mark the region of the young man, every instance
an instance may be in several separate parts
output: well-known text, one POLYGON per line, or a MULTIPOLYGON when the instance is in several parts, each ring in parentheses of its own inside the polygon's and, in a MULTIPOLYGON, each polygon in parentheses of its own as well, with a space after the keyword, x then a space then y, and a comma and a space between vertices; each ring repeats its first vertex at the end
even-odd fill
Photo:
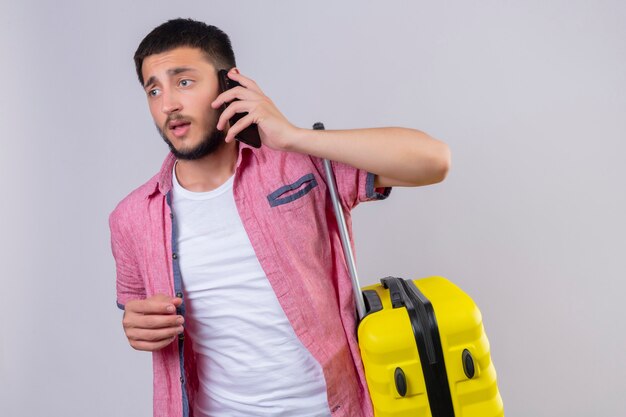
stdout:
POLYGON ((155 28, 140 44, 135 55, 136 70, 156 126, 171 151, 159 173, 124 199, 110 216, 113 255, 116 261, 118 306, 124 310, 123 327, 132 348, 154 352, 154 415, 165 417, 208 416, 371 416, 372 411, 356 342, 354 300, 325 181, 322 158, 332 159, 341 200, 349 225, 350 210, 360 202, 386 198, 392 186, 419 186, 443 181, 449 166, 448 146, 415 129, 393 128, 329 131, 305 130, 291 125, 254 81, 238 72, 229 39, 221 30, 197 21, 176 19, 155 28), (234 139, 240 131, 253 123, 257 124, 263 146, 255 149, 234 139), (219 94, 217 70, 228 69, 228 76, 242 85, 219 94), (231 127, 228 120, 236 113, 248 113, 231 127))

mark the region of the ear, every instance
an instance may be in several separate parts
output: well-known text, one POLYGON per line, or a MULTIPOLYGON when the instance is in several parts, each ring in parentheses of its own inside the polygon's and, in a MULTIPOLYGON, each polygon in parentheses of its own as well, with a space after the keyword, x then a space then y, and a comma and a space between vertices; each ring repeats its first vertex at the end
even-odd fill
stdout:
POLYGON ((230 69, 229 72, 236 73, 236 74, 240 74, 240 73, 237 67, 234 67, 230 69))

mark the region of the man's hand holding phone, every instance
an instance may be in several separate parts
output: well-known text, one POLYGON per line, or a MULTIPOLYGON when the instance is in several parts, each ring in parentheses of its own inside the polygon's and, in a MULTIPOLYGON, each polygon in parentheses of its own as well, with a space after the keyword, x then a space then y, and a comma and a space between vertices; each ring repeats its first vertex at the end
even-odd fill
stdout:
MULTIPOLYGON (((233 68, 225 74, 234 83, 230 83, 226 80, 222 80, 222 92, 211 105, 216 109, 226 105, 217 123, 217 128, 221 130, 225 129, 229 121, 234 122, 230 127, 226 136, 226 143, 230 142, 236 138, 248 144, 247 139, 238 137, 245 130, 256 123, 261 142, 272 149, 283 150, 289 150, 289 144, 298 129, 285 118, 272 101, 267 97, 253 80, 240 74, 237 69, 233 68)), ((248 143, 256 147, 254 143, 248 143)))
POLYGON ((182 316, 176 314, 176 308, 182 304, 182 299, 161 294, 159 294, 142 300, 135 300, 127 302, 124 310, 123 327, 130 344, 135 350, 150 351, 156 351, 172 343, 184 330, 183 326, 184 320, 182 316))

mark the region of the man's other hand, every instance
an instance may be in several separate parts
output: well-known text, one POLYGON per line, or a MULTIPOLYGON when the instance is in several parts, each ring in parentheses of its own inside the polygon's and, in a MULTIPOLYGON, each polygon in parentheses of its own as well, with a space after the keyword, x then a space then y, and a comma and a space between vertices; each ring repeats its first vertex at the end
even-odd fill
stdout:
POLYGON ((172 343, 183 330, 184 318, 176 313, 176 308, 182 304, 182 299, 162 294, 158 294, 147 299, 130 301, 126 303, 123 319, 123 327, 130 344, 135 350, 150 351, 156 351, 172 343))

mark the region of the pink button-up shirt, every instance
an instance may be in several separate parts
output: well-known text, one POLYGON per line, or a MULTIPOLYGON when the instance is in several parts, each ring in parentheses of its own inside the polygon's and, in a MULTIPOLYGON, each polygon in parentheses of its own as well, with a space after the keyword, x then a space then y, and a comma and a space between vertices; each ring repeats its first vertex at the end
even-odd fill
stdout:
MULTIPOLYGON (((265 147, 255 149, 240 143, 233 188, 236 205, 251 243, 263 269, 296 335, 321 365, 324 373, 330 410, 333 416, 373 416, 356 338, 356 317, 351 283, 345 264, 338 230, 326 184, 322 160, 307 155, 275 151, 265 147)), ((112 249, 117 268, 117 303, 121 309, 129 300, 146 298, 159 293, 182 297, 182 282, 177 258, 176 221, 170 208, 174 156, 169 153, 159 173, 122 200, 110 216, 112 249)), ((192 414, 194 397, 198 383, 191 345, 186 332, 177 341, 153 354, 154 398, 154 417, 187 417, 192 414)), ((332 163, 349 230, 351 230, 350 210, 360 202, 385 198, 391 189, 374 189, 374 175, 341 163, 332 163)), ((184 302, 178 312, 184 315, 184 302)))

